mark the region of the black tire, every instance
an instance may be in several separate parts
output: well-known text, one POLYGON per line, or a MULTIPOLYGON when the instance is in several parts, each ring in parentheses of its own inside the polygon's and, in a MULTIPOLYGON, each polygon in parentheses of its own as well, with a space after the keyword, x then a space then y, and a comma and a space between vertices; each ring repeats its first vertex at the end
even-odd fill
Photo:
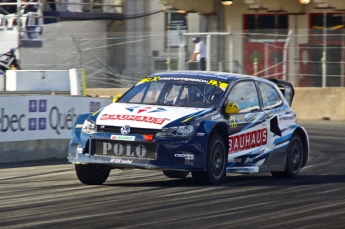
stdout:
POLYGON ((208 145, 207 150, 206 171, 192 171, 192 176, 194 180, 198 183, 209 184, 217 184, 221 182, 225 175, 225 173, 227 158, 226 146, 225 146, 223 138, 218 134, 214 134, 211 138, 208 145))
POLYGON ((104 165, 90 164, 75 164, 75 169, 77 176, 81 183, 88 185, 100 185, 104 183, 107 179, 110 173, 110 169, 107 169, 104 165))
POLYGON ((273 177, 282 178, 286 178, 293 177, 297 176, 302 166, 304 153, 304 150, 301 138, 298 134, 294 134, 292 137, 288 148, 286 160, 286 166, 285 171, 272 171, 271 173, 273 177))
POLYGON ((184 178, 191 172, 187 171, 176 171, 170 170, 167 170, 163 171, 163 174, 168 177, 171 178, 184 178))

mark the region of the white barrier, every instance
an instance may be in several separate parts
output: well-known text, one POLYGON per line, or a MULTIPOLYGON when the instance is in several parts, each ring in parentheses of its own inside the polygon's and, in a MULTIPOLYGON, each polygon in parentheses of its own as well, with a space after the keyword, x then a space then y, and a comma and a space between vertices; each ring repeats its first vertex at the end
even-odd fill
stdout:
POLYGON ((79 97, 62 96, 5 96, 0 98, 0 142, 23 141, 49 139, 69 139, 72 131, 73 125, 78 116, 83 113, 92 112, 111 103, 113 99, 107 98, 79 97))
POLYGON ((70 91, 69 70, 52 71, 54 70, 45 71, 41 71, 33 70, 29 71, 25 70, 6 70, 6 91, 70 91))
MULTIPOLYGON (((86 78, 84 69, 72 69, 68 70, 47 70, 43 71, 33 70, 6 70, 6 91, 70 91, 72 95, 86 95, 86 78)), ((0 89, 1 91, 1 84, 0 89)))
POLYGON ((0 91, 3 91, 4 89, 4 76, 0 71, 0 91))

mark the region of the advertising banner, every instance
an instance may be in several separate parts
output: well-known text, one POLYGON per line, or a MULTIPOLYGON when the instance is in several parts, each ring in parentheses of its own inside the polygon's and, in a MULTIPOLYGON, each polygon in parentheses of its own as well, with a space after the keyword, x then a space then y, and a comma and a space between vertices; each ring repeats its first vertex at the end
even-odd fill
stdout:
POLYGON ((94 112, 112 102, 111 98, 76 97, 67 96, 4 96, 0 98, 0 142, 21 141, 47 139, 69 139, 72 131, 73 125, 79 115, 85 113, 94 112))

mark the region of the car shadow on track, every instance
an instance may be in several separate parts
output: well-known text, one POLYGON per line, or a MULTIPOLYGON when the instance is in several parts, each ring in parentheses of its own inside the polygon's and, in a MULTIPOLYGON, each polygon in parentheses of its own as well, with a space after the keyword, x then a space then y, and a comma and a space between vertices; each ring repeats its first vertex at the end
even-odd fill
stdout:
MULTIPOLYGON (((249 175, 229 176, 220 183, 215 186, 231 187, 232 186, 280 186, 303 185, 315 185, 328 184, 345 183, 345 175, 340 175, 336 174, 334 175, 300 175, 294 178, 275 178, 269 175, 265 176, 261 175, 249 175)), ((161 181, 156 179, 154 181, 140 180, 109 181, 103 184, 107 186, 122 187, 182 187, 209 186, 213 186, 215 185, 199 184, 194 182, 192 178, 189 175, 187 178, 181 179, 167 179, 163 177, 161 181)))

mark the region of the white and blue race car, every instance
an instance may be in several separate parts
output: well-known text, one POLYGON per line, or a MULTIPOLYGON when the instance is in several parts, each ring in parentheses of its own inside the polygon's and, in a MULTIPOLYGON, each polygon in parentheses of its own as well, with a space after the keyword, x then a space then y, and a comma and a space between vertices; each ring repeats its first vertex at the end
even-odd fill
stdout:
POLYGON ((307 162, 309 155, 309 140, 306 130, 296 123, 296 115, 290 108, 294 95, 294 89, 292 83, 274 79, 270 80, 251 76, 229 73, 193 71, 174 71, 157 73, 143 79, 122 95, 115 98, 113 103, 95 112, 80 115, 75 124, 70 140, 68 160, 74 164, 77 176, 82 183, 90 185, 104 184, 112 169, 136 168, 161 170, 165 176, 172 178, 184 178, 190 173, 196 182, 215 184, 221 182, 227 173, 245 173, 270 172, 275 177, 295 177, 307 162))

